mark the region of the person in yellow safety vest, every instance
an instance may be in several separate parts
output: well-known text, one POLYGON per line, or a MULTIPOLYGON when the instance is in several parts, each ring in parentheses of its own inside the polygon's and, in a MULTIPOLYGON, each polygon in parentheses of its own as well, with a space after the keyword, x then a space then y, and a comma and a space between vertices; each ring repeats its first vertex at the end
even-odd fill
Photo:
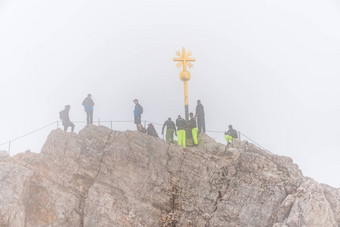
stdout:
POLYGON ((198 130, 196 122, 196 120, 193 113, 189 113, 190 119, 188 123, 188 129, 190 129, 192 133, 192 137, 194 142, 194 145, 197 145, 198 144, 198 140, 197 135, 198 130))
POLYGON ((178 119, 176 121, 177 131, 178 145, 183 146, 185 149, 186 145, 186 134, 185 129, 186 131, 187 124, 186 120, 181 117, 181 115, 178 115, 178 119))
POLYGON ((236 139, 238 138, 238 134, 236 130, 234 129, 233 129, 232 125, 227 126, 229 127, 229 130, 227 132, 226 131, 224 136, 226 140, 226 141, 228 144, 233 142, 235 138, 236 139))

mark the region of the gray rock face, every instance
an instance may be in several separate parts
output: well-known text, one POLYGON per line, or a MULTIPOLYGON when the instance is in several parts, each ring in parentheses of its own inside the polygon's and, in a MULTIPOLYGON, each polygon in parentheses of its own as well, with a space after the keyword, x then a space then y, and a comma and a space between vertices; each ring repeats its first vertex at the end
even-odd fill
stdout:
POLYGON ((199 226, 260 226, 291 227, 296 226, 321 227, 340 226, 340 190, 320 184, 309 178, 304 177, 296 164, 289 158, 268 153, 246 142, 237 141, 228 149, 202 134, 199 147, 185 149, 173 144, 170 145, 159 139, 133 131, 119 132, 96 126, 88 126, 78 134, 55 130, 51 132, 40 154, 28 152, 9 157, 2 152, 0 156, 0 226, 21 227, 58 226, 127 226, 199 226))

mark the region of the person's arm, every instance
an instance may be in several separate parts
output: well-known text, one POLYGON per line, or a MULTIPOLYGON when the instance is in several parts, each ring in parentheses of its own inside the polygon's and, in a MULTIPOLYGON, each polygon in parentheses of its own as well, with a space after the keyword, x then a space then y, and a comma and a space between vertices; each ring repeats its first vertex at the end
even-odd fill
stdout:
POLYGON ((177 130, 174 122, 171 123, 174 125, 172 125, 174 129, 175 134, 177 137, 177 130))
POLYGON ((137 110, 137 115, 141 115, 141 111, 142 113, 141 108, 142 108, 140 104, 139 103, 137 110))
POLYGON ((190 124, 189 128, 192 129, 196 127, 196 121, 194 118, 190 120, 189 123, 190 124))
POLYGON ((164 129, 166 125, 167 122, 164 122, 162 129, 162 136, 164 132, 164 129))
POLYGON ((135 104, 135 107, 133 111, 134 115, 137 116, 137 106, 135 104))

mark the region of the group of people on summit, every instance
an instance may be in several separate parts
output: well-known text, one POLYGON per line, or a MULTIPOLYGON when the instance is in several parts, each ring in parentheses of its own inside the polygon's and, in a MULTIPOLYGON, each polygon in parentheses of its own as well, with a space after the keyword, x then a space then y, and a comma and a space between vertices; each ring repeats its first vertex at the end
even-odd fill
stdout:
POLYGON ((187 133, 189 133, 188 137, 192 137, 194 145, 198 145, 198 137, 197 139, 198 134, 198 130, 196 122, 196 119, 193 113, 190 113, 190 119, 188 122, 180 116, 179 114, 177 119, 176 120, 176 124, 172 121, 170 117, 168 119, 163 125, 162 130, 162 135, 164 134, 164 130, 166 126, 166 135, 165 137, 167 142, 172 143, 170 142, 174 142, 174 134, 176 135, 178 140, 178 144, 184 147, 186 147, 186 143, 187 133), (177 125, 177 129, 176 131, 176 127, 177 125))
MULTIPOLYGON (((166 133, 165 137, 167 142, 171 143, 174 142, 174 135, 178 136, 177 137, 177 141, 180 146, 186 147, 186 139, 191 137, 194 145, 198 145, 198 134, 202 132, 205 133, 205 121, 204 108, 200 100, 197 100, 196 113, 197 114, 189 113, 190 119, 188 122, 179 115, 176 120, 176 124, 170 117, 164 122, 162 129, 162 135, 164 135, 164 130, 166 127, 166 133), (197 117, 197 123, 195 122, 197 117)), ((137 127, 137 130, 152 136, 159 137, 152 123, 149 123, 147 129, 144 129, 141 123, 141 115, 143 112, 143 107, 139 103, 137 99, 133 100, 135 104, 134 115, 134 121, 137 127)))
MULTIPOLYGON (((200 100, 197 100, 196 112, 195 114, 191 112, 189 115, 190 119, 188 121, 184 120, 180 114, 176 120, 176 124, 170 117, 164 122, 162 129, 162 135, 164 135, 164 130, 166 127, 165 138, 168 143, 174 143, 174 135, 178 136, 177 137, 177 143, 181 146, 186 147, 187 143, 187 138, 192 138, 194 147, 198 144, 198 136, 201 132, 205 133, 205 115, 204 108, 200 100)), ((149 123, 147 128, 145 129, 142 124, 142 120, 143 108, 139 102, 138 99, 134 99, 135 107, 133 112, 134 116, 134 122, 138 131, 155 137, 159 137, 152 123, 149 123)), ((86 121, 88 125, 93 124, 93 110, 94 102, 92 99, 92 95, 88 94, 86 98, 83 100, 82 104, 86 113, 86 121)), ((73 133, 75 126, 71 121, 69 115, 70 105, 66 105, 64 109, 58 113, 63 124, 65 132, 70 126, 73 133)), ((238 134, 236 130, 232 128, 232 125, 229 125, 229 130, 225 134, 225 138, 228 144, 234 140, 238 138, 238 134)))

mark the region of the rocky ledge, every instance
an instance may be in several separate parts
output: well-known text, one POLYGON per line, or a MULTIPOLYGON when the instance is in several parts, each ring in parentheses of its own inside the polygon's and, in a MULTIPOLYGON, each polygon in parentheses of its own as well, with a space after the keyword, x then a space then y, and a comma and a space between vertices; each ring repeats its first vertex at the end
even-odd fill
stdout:
POLYGON ((217 143, 206 135, 200 135, 200 146, 185 149, 174 144, 167 144, 162 140, 133 131, 119 132, 100 126, 87 126, 78 134, 64 132, 58 129, 51 132, 40 154, 26 152, 9 158, 4 152, 0 153, 0 226, 8 227, 71 226, 89 227, 96 226, 203 226, 228 226, 273 226, 277 227, 292 226, 325 227, 340 226, 340 190, 318 183, 312 179, 303 176, 297 165, 289 158, 268 153, 247 142, 236 141, 227 151, 224 145, 217 143))

